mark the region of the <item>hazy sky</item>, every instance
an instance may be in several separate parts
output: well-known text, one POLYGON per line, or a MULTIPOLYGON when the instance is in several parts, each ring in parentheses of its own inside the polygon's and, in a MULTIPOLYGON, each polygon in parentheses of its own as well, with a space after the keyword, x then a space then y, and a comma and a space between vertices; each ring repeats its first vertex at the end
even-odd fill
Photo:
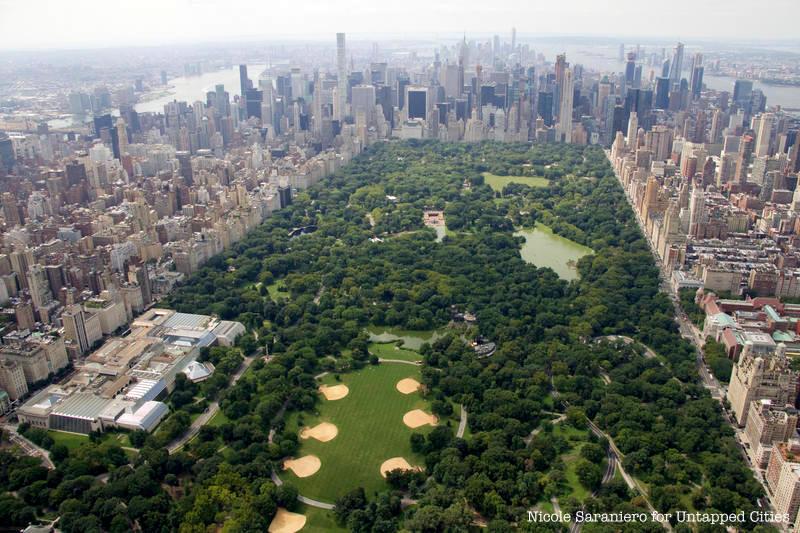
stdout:
POLYGON ((515 25, 520 34, 562 34, 693 39, 798 39, 797 23, 800 18, 800 0, 558 0, 158 0, 0 0, 0 49, 48 48, 214 41, 242 38, 277 39, 327 36, 336 32, 381 34, 448 33, 457 32, 506 33, 515 25))

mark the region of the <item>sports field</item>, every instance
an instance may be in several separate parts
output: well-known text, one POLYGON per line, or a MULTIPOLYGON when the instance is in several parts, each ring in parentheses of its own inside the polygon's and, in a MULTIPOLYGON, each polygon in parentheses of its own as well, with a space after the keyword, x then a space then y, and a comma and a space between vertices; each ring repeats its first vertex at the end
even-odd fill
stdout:
POLYGON ((505 186, 513 183, 525 185, 532 187, 547 187, 550 181, 545 178, 536 176, 499 176, 488 172, 483 173, 485 183, 489 185, 494 191, 501 192, 505 186))
POLYGON ((403 424, 404 415, 418 408, 430 414, 430 407, 417 392, 402 395, 396 388, 398 381, 407 378, 420 379, 419 369, 411 365, 386 363, 367 367, 356 372, 342 375, 340 383, 330 374, 320 381, 326 385, 345 384, 349 390, 347 396, 336 401, 320 400, 318 416, 303 415, 302 424, 298 425, 298 415, 294 414, 287 422, 287 429, 299 432, 305 427, 314 427, 321 423, 334 424, 338 432, 332 440, 321 442, 313 438, 302 440, 297 456, 315 455, 321 460, 321 467, 311 476, 298 478, 292 471, 286 470, 279 474, 284 481, 294 484, 303 496, 331 503, 347 492, 361 485, 369 496, 387 486, 379 471, 382 463, 390 458, 403 457, 413 466, 424 466, 423 458, 410 450, 410 436, 413 432, 428 433, 433 426, 425 425, 414 430, 403 424))

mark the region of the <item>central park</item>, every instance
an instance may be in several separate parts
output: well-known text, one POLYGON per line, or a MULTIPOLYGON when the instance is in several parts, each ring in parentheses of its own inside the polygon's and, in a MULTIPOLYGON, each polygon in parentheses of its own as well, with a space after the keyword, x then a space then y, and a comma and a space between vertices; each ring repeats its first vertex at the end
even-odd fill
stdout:
POLYGON ((692 347, 679 336, 668 297, 659 292, 658 269, 602 149, 562 144, 453 144, 409 141, 375 144, 329 179, 297 194, 288 205, 185 281, 162 305, 241 322, 248 329, 233 348, 211 348, 202 355, 224 377, 198 385, 181 383, 170 398, 172 412, 152 435, 125 434, 126 454, 116 438, 65 444, 58 456, 59 478, 48 479, 30 465, 5 468, 15 488, 44 512, 49 511, 22 488, 27 483, 44 484, 64 531, 86 531, 96 522, 109 530, 112 513, 99 504, 124 496, 143 530, 220 531, 463 531, 484 527, 497 532, 518 528, 529 510, 573 512, 582 508, 630 512, 685 510, 695 512, 755 509, 763 490, 744 465, 718 405, 698 382, 692 347), (220 409, 186 444, 168 454, 167 448, 213 400, 220 409), (225 380, 245 359, 250 365, 233 385, 225 380), (426 214, 435 213, 436 228, 426 225, 426 214), (617 336, 630 342, 601 341, 617 336))

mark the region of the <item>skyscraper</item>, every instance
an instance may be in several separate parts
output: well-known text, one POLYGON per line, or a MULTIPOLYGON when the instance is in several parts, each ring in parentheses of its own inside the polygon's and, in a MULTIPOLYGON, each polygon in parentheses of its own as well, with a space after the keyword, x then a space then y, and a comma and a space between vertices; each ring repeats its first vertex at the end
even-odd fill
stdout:
POLYGON ((681 79, 681 75, 683 67, 684 43, 678 42, 674 49, 673 58, 671 63, 670 80, 673 86, 679 83, 681 79))
POLYGON ((571 142, 572 126, 572 114, 574 90, 574 81, 572 69, 568 68, 564 68, 563 79, 561 84, 560 99, 560 106, 558 124, 558 141, 571 142))
POLYGON ((347 115, 346 107, 347 103, 347 67, 346 52, 345 33, 336 33, 337 43, 337 96, 336 117, 341 123, 347 115))
POLYGON ((246 64, 239 64, 240 84, 240 98, 244 99, 247 91, 251 86, 250 81, 248 77, 247 66, 246 64))
POLYGON ((408 119, 421 119, 425 120, 427 118, 428 102, 428 89, 424 87, 417 87, 407 86, 406 91, 407 115, 408 119))
POLYGON ((756 157, 769 156, 770 142, 772 129, 775 118, 775 115, 771 113, 765 113, 760 116, 757 132, 755 154, 756 157))
POLYGON ((86 353, 91 348, 90 343, 86 329, 85 316, 83 309, 80 305, 69 305, 61 316, 65 331, 66 338, 76 343, 80 354, 86 353))

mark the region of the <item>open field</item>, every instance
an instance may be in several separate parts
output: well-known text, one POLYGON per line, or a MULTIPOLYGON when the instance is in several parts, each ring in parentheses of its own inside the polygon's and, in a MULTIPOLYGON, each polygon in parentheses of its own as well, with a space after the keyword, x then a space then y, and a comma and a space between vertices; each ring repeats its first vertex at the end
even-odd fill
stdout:
MULTIPOLYGON (((287 429, 298 432, 304 427, 314 427, 323 422, 336 424, 338 435, 327 443, 312 439, 302 440, 297 456, 312 454, 320 458, 322 465, 318 472, 308 478, 299 478, 291 472, 281 472, 282 479, 295 485, 303 496, 330 502, 358 486, 364 487, 368 495, 387 487, 380 473, 380 467, 388 458, 403 457, 413 466, 423 465, 423 458, 411 452, 410 437, 413 432, 427 433, 432 429, 429 425, 412 430, 403 423, 403 415, 417 408, 429 412, 430 408, 418 393, 405 395, 396 390, 397 381, 407 378, 421 379, 419 369, 411 365, 395 364, 382 364, 375 366, 369 366, 359 371, 341 376, 341 382, 350 389, 346 398, 334 401, 320 400, 318 416, 303 415, 302 423, 298 424, 298 414, 292 414, 287 423, 287 429)), ((322 380, 325 385, 338 384, 330 374, 322 380)))
MULTIPOLYGON (((89 437, 85 435, 60 431, 54 430, 48 430, 48 435, 52 438, 55 443, 64 445, 70 450, 75 449, 85 444, 90 442, 89 437)), ((102 443, 114 442, 123 447, 132 447, 127 434, 120 432, 108 432, 103 434, 102 443)))
POLYGON ((485 183, 489 185, 494 191, 501 192, 505 186, 513 183, 525 185, 532 187, 547 187, 550 181, 545 178, 536 176, 500 176, 487 172, 483 173, 485 183))
POLYGON ((381 343, 373 342, 368 345, 368 351, 372 354, 380 358, 389 359, 395 359, 411 361, 421 361, 422 357, 418 352, 404 348, 400 348, 393 343, 381 343))
POLYGON ((269 295, 273 301, 277 301, 283 298, 288 298, 290 295, 286 288, 284 280, 279 280, 267 286, 267 290, 269 295))

